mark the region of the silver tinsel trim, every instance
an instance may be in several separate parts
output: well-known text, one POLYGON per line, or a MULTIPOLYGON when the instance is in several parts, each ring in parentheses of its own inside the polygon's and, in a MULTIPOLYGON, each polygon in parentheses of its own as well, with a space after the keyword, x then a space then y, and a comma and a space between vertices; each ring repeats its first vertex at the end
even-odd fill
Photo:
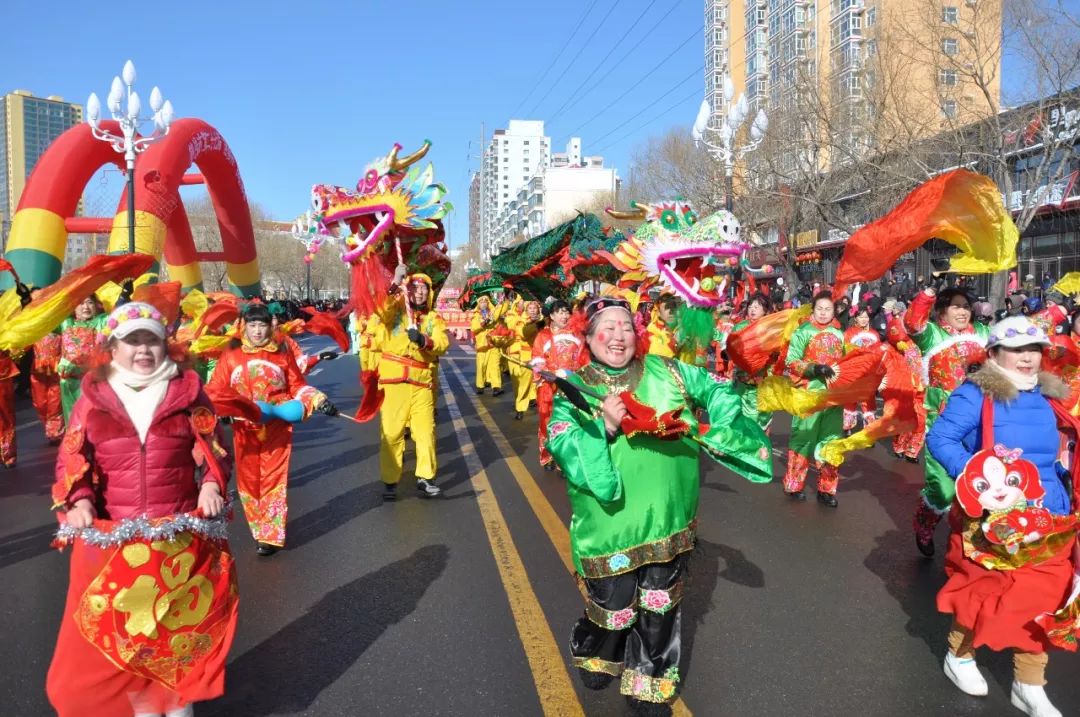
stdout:
POLYGON ((71 544, 75 539, 80 539, 89 545, 102 549, 119 547, 136 539, 155 541, 173 541, 179 533, 189 532, 210 540, 222 542, 227 541, 227 531, 226 510, 218 518, 204 519, 192 514, 183 514, 163 520, 152 520, 145 516, 120 520, 110 531, 103 531, 95 527, 76 528, 66 524, 57 529, 55 545, 59 547, 71 544))

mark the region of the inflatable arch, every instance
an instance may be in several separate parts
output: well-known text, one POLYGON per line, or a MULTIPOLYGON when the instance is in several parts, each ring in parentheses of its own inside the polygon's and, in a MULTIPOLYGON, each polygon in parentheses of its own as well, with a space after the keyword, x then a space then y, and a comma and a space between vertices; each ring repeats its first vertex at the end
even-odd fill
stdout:
MULTIPOLYGON (((249 297, 261 292, 260 275, 249 207, 237 163, 222 135, 202 120, 190 118, 175 121, 166 137, 149 147, 137 160, 135 174, 136 188, 135 225, 136 250, 166 261, 170 279, 180 281, 184 289, 203 288, 200 261, 225 261, 232 292, 249 297), (218 220, 222 242, 222 252, 197 252, 179 190, 182 185, 205 183, 218 220), (193 165, 200 173, 186 174, 193 165)), ((69 232, 110 232, 109 253, 125 253, 128 247, 127 192, 122 195, 115 218, 74 217, 81 193, 95 172, 107 164, 123 165, 122 156, 107 143, 93 138, 89 125, 82 124, 68 130, 48 147, 28 180, 11 226, 5 254, 24 282, 38 287, 50 285, 60 277, 69 232)), ((120 135, 117 122, 104 121, 101 126, 120 135)))

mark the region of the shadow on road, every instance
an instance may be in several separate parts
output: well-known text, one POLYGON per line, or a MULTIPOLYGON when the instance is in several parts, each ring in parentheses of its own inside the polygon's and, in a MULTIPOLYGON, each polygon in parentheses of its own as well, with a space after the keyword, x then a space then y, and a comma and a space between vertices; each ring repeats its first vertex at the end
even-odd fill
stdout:
MULTIPOLYGON (((290 473, 289 480, 289 488, 296 488, 304 485, 318 478, 328 476, 334 469, 350 466, 356 466, 367 459, 378 451, 378 445, 357 447, 341 453, 335 452, 327 458, 313 463, 306 464, 301 468, 290 473)), ((301 446, 305 451, 310 448, 305 444, 301 446)))
POLYGON ((383 505, 380 489, 376 481, 362 484, 334 497, 324 505, 289 521, 288 543, 289 549, 296 549, 340 527, 370 510, 383 505))
POLYGON ((47 553, 52 549, 50 543, 58 527, 55 522, 51 523, 14 534, 0 539, 0 569, 38 556, 47 553))
POLYGON ((713 597, 719 578, 750 588, 764 588, 766 579, 761 568, 746 558, 742 551, 727 545, 705 540, 699 537, 687 570, 687 583, 683 601, 683 635, 684 651, 681 670, 684 677, 690 674, 694 651, 694 645, 698 627, 705 622, 707 616, 714 608, 713 597), (726 566, 720 571, 721 560, 726 566))
POLYGON ((303 712, 310 709, 320 693, 339 679, 387 629, 414 612, 426 591, 442 574, 447 566, 450 552, 444 544, 422 547, 408 557, 359 578, 328 593, 304 615, 235 659, 228 667, 226 696, 199 706, 199 714, 205 717, 245 715, 250 717, 303 712))

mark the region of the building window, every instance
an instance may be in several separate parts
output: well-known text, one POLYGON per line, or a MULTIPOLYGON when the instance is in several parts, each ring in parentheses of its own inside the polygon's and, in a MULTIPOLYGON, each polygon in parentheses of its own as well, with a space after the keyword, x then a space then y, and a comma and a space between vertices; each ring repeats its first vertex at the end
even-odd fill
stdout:
POLYGON ((953 86, 957 85, 957 72, 954 70, 939 70, 939 81, 942 86, 953 86))
POLYGON ((946 38, 942 40, 942 49, 945 55, 954 56, 958 53, 958 41, 954 38, 946 38))
POLYGON ((866 18, 866 27, 873 27, 876 23, 876 7, 871 7, 867 9, 865 16, 866 18))
POLYGON ((944 6, 942 9, 942 21, 947 24, 958 25, 958 8, 954 6, 944 6))
POLYGON ((957 105, 956 100, 945 100, 942 105, 942 112, 946 118, 954 118, 957 113, 957 105))
POLYGON ((524 139, 523 144, 526 145, 526 146, 530 144, 529 140, 525 140, 524 139))

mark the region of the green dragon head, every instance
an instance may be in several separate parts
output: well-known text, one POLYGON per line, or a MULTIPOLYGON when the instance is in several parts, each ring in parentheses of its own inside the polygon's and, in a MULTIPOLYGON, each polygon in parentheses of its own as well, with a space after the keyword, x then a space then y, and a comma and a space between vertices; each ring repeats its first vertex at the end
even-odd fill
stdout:
POLYGON ((608 260, 624 274, 619 285, 636 287, 642 295, 655 285, 678 295, 691 305, 712 308, 723 302, 727 287, 738 269, 759 276, 771 274, 773 268, 750 269, 746 253, 750 245, 742 240, 740 223, 731 212, 723 209, 700 220, 689 202, 677 199, 650 205, 633 201, 629 213, 608 209, 608 214, 617 219, 632 219, 645 221, 628 238, 607 254, 608 260))

